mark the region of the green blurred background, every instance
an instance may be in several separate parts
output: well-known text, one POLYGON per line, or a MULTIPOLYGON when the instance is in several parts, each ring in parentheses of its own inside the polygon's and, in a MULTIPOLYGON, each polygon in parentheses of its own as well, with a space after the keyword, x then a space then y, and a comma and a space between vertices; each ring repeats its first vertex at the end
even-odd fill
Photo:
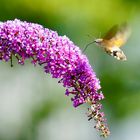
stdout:
MULTIPOLYGON (((128 61, 124 62, 118 61, 107 55, 100 49, 93 45, 88 48, 85 53, 89 59, 90 63, 93 67, 97 75, 101 82, 102 90, 106 98, 102 101, 103 105, 103 111, 105 112, 111 132, 111 136, 107 140, 136 140, 140 139, 140 68, 140 1, 138 0, 58 0, 0 0, 0 17, 1 21, 18 18, 24 20, 41 24, 46 27, 56 31, 61 35, 66 35, 77 45, 82 49, 96 37, 104 34, 112 25, 124 22, 128 22, 132 29, 132 34, 130 38, 123 49, 127 57, 128 61)), ((48 75, 45 75, 42 68, 38 66, 34 68, 28 61, 25 66, 17 65, 15 60, 13 69, 10 67, 10 63, 1 62, 0 67, 0 140, 79 140, 101 140, 97 132, 93 129, 94 122, 88 122, 85 114, 87 107, 83 105, 75 109, 72 105, 70 98, 64 95, 64 88, 60 85, 57 84, 57 80, 53 79, 48 75)))

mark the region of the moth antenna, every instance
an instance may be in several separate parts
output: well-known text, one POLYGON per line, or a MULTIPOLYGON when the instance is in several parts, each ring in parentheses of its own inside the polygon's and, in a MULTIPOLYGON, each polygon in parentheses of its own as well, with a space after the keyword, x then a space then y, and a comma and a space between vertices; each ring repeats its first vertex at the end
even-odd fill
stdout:
POLYGON ((96 42, 94 41, 96 40, 93 41, 86 45, 82 52, 84 53, 88 46, 96 42))
POLYGON ((90 38, 93 38, 95 41, 96 37, 93 35, 88 34, 86 35, 90 38))

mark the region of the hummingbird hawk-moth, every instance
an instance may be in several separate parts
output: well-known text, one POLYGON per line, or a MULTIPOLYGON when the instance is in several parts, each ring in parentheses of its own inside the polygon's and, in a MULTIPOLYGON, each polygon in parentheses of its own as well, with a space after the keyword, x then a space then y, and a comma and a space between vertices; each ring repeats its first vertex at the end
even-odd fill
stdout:
POLYGON ((89 43, 86 47, 93 43, 95 43, 101 47, 106 53, 114 57, 119 60, 127 60, 126 56, 125 55, 121 49, 120 49, 125 43, 130 35, 130 29, 126 23, 122 24, 120 26, 116 25, 111 28, 105 35, 103 38, 99 38, 94 40, 93 42, 89 43))

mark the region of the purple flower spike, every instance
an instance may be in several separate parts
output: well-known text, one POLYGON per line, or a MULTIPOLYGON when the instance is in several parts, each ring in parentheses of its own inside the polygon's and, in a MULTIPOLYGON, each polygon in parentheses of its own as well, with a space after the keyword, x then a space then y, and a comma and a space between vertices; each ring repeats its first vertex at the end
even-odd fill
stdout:
POLYGON ((102 107, 99 101, 104 98, 103 93, 98 91, 101 89, 99 79, 96 78, 96 75, 93 70, 89 63, 87 58, 76 45, 65 36, 60 36, 54 31, 47 29, 40 25, 32 23, 23 22, 19 20, 15 19, 14 21, 9 21, 0 23, 0 60, 8 61, 11 60, 14 55, 17 59, 19 64, 24 64, 26 59, 31 59, 31 62, 35 65, 37 64, 44 65, 44 69, 46 73, 50 73, 53 78, 59 78, 58 83, 62 83, 66 90, 66 95, 68 96, 72 94, 72 98, 73 106, 76 107, 87 102, 90 106, 87 113, 89 120, 94 119, 96 123, 95 127, 100 131, 102 136, 107 137, 110 133, 105 121, 103 112, 100 111, 102 107))

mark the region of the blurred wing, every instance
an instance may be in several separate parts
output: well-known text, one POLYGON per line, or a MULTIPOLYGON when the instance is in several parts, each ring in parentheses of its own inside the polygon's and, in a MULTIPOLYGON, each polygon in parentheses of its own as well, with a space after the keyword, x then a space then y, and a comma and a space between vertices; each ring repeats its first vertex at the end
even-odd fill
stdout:
POLYGON ((117 31, 118 33, 119 26, 118 25, 114 25, 106 34, 103 38, 103 39, 108 40, 112 39, 115 35, 116 37, 117 31))
POLYGON ((116 33, 113 37, 109 39, 112 43, 113 45, 114 43, 114 46, 120 47, 125 44, 130 35, 131 32, 130 29, 126 23, 125 23, 120 26, 119 27, 116 33))

